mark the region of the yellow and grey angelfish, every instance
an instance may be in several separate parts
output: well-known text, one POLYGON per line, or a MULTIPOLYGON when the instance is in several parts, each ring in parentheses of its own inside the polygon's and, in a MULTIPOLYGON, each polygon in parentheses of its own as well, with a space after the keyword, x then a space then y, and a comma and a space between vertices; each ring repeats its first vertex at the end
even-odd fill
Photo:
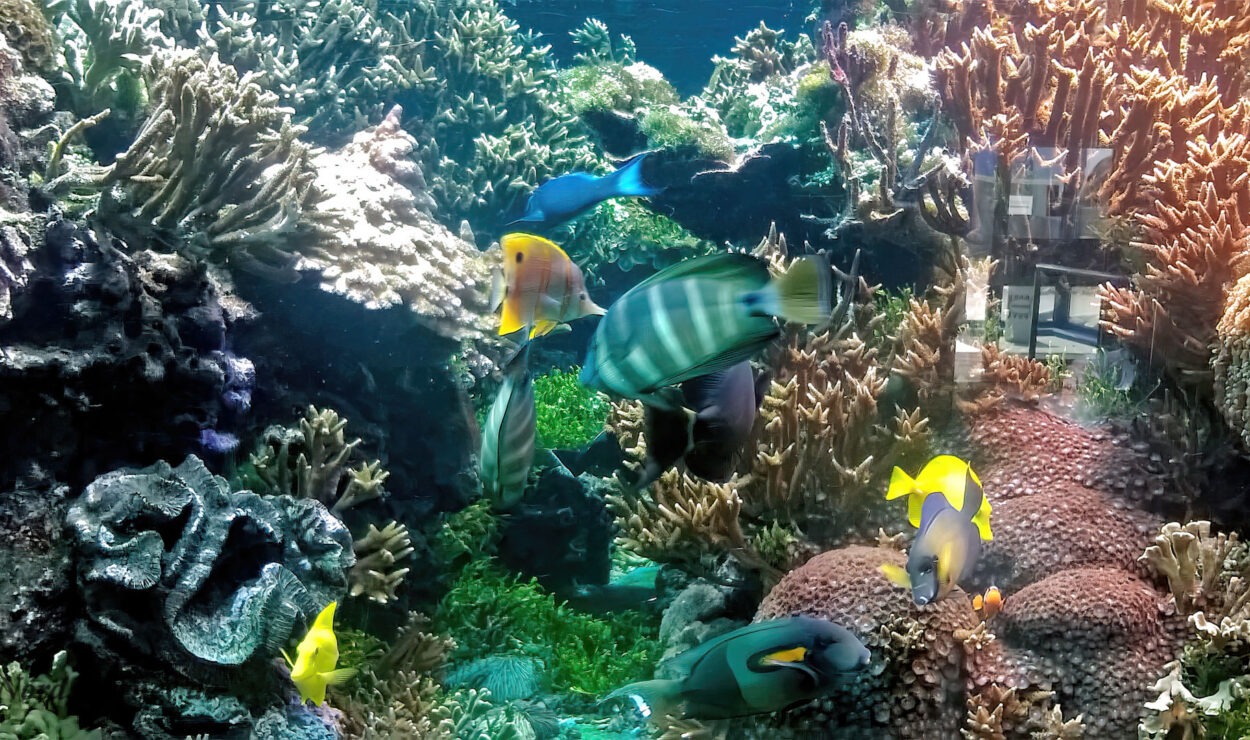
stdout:
POLYGON ((897 466, 893 470, 886 499, 891 500, 904 496, 908 496, 908 519, 913 527, 920 527, 923 502, 931 494, 942 494, 955 509, 963 509, 965 495, 978 496, 981 502, 973 518, 983 540, 988 541, 993 540, 990 525, 991 504, 984 495, 981 482, 969 463, 953 455, 939 455, 931 459, 914 479, 897 466))
POLYGON ((835 310, 836 290, 834 272, 822 255, 797 258, 785 273, 774 278, 763 260, 744 253, 723 253, 680 262, 639 283, 617 300, 598 324, 580 378, 583 385, 666 410, 677 410, 671 395, 660 391, 691 379, 724 370, 751 357, 781 333, 778 319, 803 324, 831 324, 848 310, 858 281, 855 266, 845 280, 847 285, 835 310))
POLYGON ((505 376, 487 416, 483 430, 479 462, 479 471, 484 493, 498 510, 508 510, 520 500, 525 491, 534 456, 536 421, 533 380, 528 368, 528 343, 511 361, 505 370, 505 376))
POLYGON ((291 679, 300 693, 301 701, 312 701, 318 705, 324 704, 327 686, 340 686, 354 676, 357 671, 353 668, 336 668, 339 652, 333 625, 337 602, 330 602, 318 615, 306 635, 297 647, 297 655, 293 661, 284 649, 282 653, 290 669, 291 679))
POLYGON ((921 606, 944 597, 962 580, 970 576, 980 555, 982 539, 991 539, 989 516, 990 508, 978 479, 969 464, 957 458, 950 458, 959 462, 954 468, 964 479, 963 485, 955 485, 956 476, 949 470, 950 460, 941 462, 927 481, 932 486, 941 485, 945 490, 930 490, 909 478, 896 467, 888 499, 909 495, 909 520, 915 503, 919 499, 919 514, 912 521, 919 529, 909 551, 905 570, 889 563, 880 568, 890 581, 911 591, 913 602, 921 606))
POLYGON ((716 719, 772 712, 787 709, 828 693, 842 676, 860 671, 869 664, 870 652, 852 632, 836 624, 816 617, 798 616, 759 622, 724 634, 678 655, 666 664, 683 677, 636 682, 611 692, 603 701, 624 697, 629 698, 643 716, 659 723, 667 715, 704 719, 716 719))

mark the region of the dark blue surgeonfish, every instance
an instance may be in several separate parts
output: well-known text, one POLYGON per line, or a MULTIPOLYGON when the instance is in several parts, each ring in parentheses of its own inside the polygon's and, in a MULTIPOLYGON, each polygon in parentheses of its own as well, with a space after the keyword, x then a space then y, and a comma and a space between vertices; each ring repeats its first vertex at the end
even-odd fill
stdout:
POLYGON ((834 310, 834 272, 821 255, 797 258, 783 275, 774 278, 763 260, 743 253, 722 253, 680 262, 636 285, 613 304, 596 329, 580 379, 585 386, 667 410, 681 408, 666 387, 723 370, 747 359, 781 334, 777 318, 804 324, 830 324, 848 310, 857 279, 854 266, 838 308, 834 310))
POLYGON ((647 455, 640 477, 633 487, 644 489, 671 467, 682 461, 691 475, 714 482, 725 482, 732 475, 738 453, 749 437, 760 405, 771 378, 766 372, 756 377, 749 362, 745 360, 726 369, 685 381, 680 385, 682 409, 668 410, 646 405, 644 414, 647 455), (693 421, 686 409, 694 412, 693 421))
POLYGON ((861 670, 869 664, 870 652, 849 630, 822 618, 798 616, 760 622, 721 635, 675 657, 665 665, 684 675, 674 679, 657 679, 629 684, 609 694, 603 701, 624 697, 631 699, 642 714, 657 721, 669 715, 701 719, 718 719, 785 710, 831 692, 840 677, 861 670))
POLYGON ((540 224, 546 226, 553 226, 573 218, 605 200, 620 197, 647 197, 658 195, 663 189, 649 186, 641 178, 641 165, 648 153, 635 156, 609 175, 598 176, 583 172, 574 172, 549 180, 538 187, 530 196, 523 216, 506 224, 511 227, 517 224, 540 224))

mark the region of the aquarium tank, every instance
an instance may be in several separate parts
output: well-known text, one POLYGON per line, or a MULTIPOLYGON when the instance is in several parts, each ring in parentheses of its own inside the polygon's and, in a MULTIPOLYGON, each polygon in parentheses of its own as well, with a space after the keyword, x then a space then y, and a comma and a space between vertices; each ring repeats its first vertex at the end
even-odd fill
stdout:
POLYGON ((1250 418, 1250 0, 0 0, 0 570, 0 740, 611 740, 1243 740, 1250 732, 1250 418))

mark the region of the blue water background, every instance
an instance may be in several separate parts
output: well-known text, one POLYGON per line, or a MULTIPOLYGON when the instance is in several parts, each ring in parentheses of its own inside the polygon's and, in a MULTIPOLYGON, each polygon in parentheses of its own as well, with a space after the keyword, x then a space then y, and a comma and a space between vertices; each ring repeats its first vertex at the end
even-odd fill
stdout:
POLYGON ((660 70, 683 96, 697 94, 707 82, 714 66, 711 58, 715 55, 730 56, 735 36, 742 37, 762 21, 771 29, 785 29, 787 38, 797 38, 813 5, 809 0, 784 0, 745 2, 726 0, 499 0, 505 12, 523 28, 540 32, 562 67, 571 64, 575 53, 569 32, 581 26, 586 18, 593 17, 606 23, 615 40, 621 34, 631 36, 637 47, 637 59, 660 70))

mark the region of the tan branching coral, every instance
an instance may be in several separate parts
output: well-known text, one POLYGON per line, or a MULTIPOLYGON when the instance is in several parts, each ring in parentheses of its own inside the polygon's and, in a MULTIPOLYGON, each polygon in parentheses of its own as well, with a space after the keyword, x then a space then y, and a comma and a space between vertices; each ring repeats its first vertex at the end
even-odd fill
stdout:
POLYGON ((732 554, 745 565, 776 578, 781 574, 760 556, 748 540, 739 522, 742 502, 738 492, 739 482, 736 476, 724 485, 696 479, 680 471, 670 469, 651 487, 649 496, 629 494, 607 496, 607 501, 623 531, 617 542, 630 551, 656 561, 675 563, 696 572, 708 570, 705 558, 727 553, 732 554))
POLYGON ((269 273, 289 271, 302 242, 313 234, 312 224, 303 217, 317 199, 310 160, 315 150, 299 141, 303 129, 290 123, 289 112, 277 105, 277 96, 265 90, 256 72, 239 76, 234 68, 213 58, 206 61, 193 51, 176 51, 152 57, 153 108, 130 147, 104 173, 103 184, 108 186, 98 209, 111 225, 141 243, 154 235, 172 247, 269 273))
POLYGON ((1164 525, 1152 546, 1148 547, 1140 559, 1149 563, 1158 573, 1166 578, 1177 608, 1182 614, 1192 614, 1195 610, 1213 607, 1228 615, 1244 607, 1245 594, 1233 591, 1233 585, 1228 579, 1224 568, 1236 565, 1246 554, 1246 550, 1235 533, 1213 535, 1209 521, 1193 521, 1183 525, 1173 522, 1164 525))
POLYGON ((1051 371, 1044 363, 1024 356, 1005 353, 995 344, 987 344, 982 347, 982 359, 983 371, 981 379, 987 389, 980 399, 983 404, 986 398, 997 400, 1008 397, 1027 402, 1037 401, 1051 389, 1052 379, 1051 371))
POLYGON ((353 547, 356 557, 356 564, 349 570, 350 595, 354 597, 365 596, 370 600, 380 604, 388 603, 396 598, 395 591, 409 572, 409 568, 394 567, 397 562, 406 558, 414 552, 407 528, 393 520, 380 531, 370 523, 366 535, 354 542, 353 547))
POLYGON ((389 474, 381 468, 381 461, 361 462, 354 468, 348 468, 349 459, 362 440, 348 441, 344 431, 348 422, 331 409, 322 410, 309 406, 297 429, 289 430, 276 426, 267 430, 259 450, 250 456, 251 473, 245 481, 251 486, 265 492, 317 499, 336 513, 386 495, 384 484, 389 474))

